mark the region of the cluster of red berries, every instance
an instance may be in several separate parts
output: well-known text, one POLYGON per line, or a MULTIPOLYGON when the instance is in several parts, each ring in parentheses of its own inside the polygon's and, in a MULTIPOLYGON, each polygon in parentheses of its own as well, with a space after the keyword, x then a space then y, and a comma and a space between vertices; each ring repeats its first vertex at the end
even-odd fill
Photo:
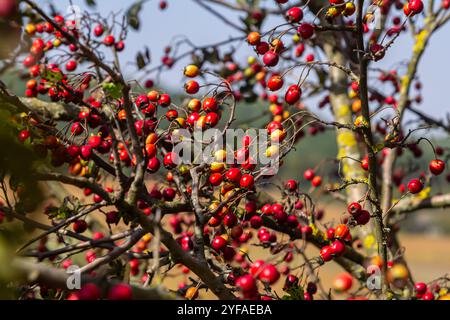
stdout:
POLYGON ((354 203, 349 204, 347 208, 348 213, 352 216, 358 225, 365 225, 369 222, 370 218, 371 217, 369 212, 368 211, 363 209, 361 205, 357 202, 352 202, 354 203))
POLYGON ((414 286, 416 293, 416 297, 417 299, 426 300, 435 300, 437 294, 439 294, 441 288, 439 284, 435 283, 428 285, 422 282, 416 282, 414 286))
POLYGON ((320 256, 323 262, 327 262, 332 260, 333 258, 342 256, 344 253, 346 248, 344 243, 348 243, 352 241, 352 236, 351 238, 350 230, 348 226, 344 224, 340 224, 333 228, 329 228, 327 231, 327 238, 332 241, 330 245, 326 245, 321 248, 320 252, 320 256))
MULTIPOLYGON (((68 300, 98 300, 102 298, 102 289, 97 285, 93 283, 87 283, 82 286, 80 290, 69 295, 68 300)), ((131 300, 133 297, 132 289, 129 285, 120 283, 121 284, 116 284, 112 286, 107 293, 106 298, 110 300, 131 300)))
POLYGON ((424 8, 424 6, 422 0, 408 0, 404 5, 403 9, 406 16, 413 16, 422 12, 424 8))

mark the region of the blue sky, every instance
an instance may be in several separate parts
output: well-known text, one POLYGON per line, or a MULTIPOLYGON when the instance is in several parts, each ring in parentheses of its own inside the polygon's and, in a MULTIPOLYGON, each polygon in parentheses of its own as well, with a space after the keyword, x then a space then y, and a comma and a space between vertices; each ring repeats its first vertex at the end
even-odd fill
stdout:
MULTIPOLYGON (((159 63, 165 46, 176 36, 184 35, 197 45, 205 45, 223 40, 237 35, 237 31, 215 17, 191 0, 168 0, 168 8, 163 11, 159 10, 157 0, 150 0, 145 5, 144 9, 141 13, 141 28, 139 32, 129 32, 126 49, 121 55, 122 62, 134 61, 135 53, 145 45, 150 47, 153 64, 159 63)), ((448 24, 435 34, 419 68, 420 77, 424 85, 422 109, 437 117, 442 117, 450 111, 450 102, 447 95, 450 89, 450 65, 448 61, 450 56, 450 24, 448 24)), ((398 39, 383 61, 372 66, 379 67, 388 67, 397 69, 400 74, 403 70, 398 62, 407 61, 411 55, 412 42, 410 33, 406 33, 398 39)), ((176 65, 173 69, 162 74, 161 81, 163 85, 179 90, 183 86, 182 71, 185 64, 181 63, 176 65)), ((97 10, 104 15, 111 11, 117 12, 124 11, 134 2, 131 0, 97 0, 98 5, 97 10)), ((241 44, 239 56, 244 59, 253 52, 246 44, 241 44)), ((238 14, 232 11, 220 8, 221 13, 233 21, 238 21, 238 14)), ((70 2, 65 0, 57 1, 59 8, 64 12, 70 2)), ((270 19, 265 23, 266 29, 275 26, 279 20, 270 19)), ((75 5, 85 8, 84 0, 73 0, 75 5)), ((269 3, 273 0, 269 0, 264 3, 269 3)), ((133 69, 129 67, 124 71, 133 69)))

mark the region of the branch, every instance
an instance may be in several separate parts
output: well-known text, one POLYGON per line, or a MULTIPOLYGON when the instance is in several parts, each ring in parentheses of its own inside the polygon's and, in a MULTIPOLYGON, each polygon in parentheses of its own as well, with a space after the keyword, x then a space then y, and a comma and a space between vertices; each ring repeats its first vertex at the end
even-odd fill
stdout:
MULTIPOLYGON (((49 288, 67 288, 67 280, 70 275, 64 271, 60 269, 49 267, 42 263, 33 263, 25 259, 15 258, 11 264, 11 268, 17 272, 19 277, 24 278, 31 284, 42 284, 49 288)), ((160 288, 153 288, 145 289, 131 285, 134 300, 135 299, 161 300, 174 299, 174 295, 160 288)), ((97 283, 107 291, 112 286, 121 282, 85 275, 81 275, 81 284, 90 283, 97 283)))
POLYGON ((450 194, 444 194, 442 195, 437 195, 423 199, 415 197, 411 197, 400 202, 396 207, 392 209, 391 213, 393 214, 406 213, 415 211, 423 209, 434 209, 445 208, 450 207, 450 194))

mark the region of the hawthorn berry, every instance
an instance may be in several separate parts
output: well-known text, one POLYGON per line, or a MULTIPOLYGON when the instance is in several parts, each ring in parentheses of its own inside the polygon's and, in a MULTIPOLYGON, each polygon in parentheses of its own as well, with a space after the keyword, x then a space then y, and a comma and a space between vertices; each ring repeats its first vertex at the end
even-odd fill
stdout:
POLYGON ((339 275, 334 279, 333 283, 333 287, 335 291, 339 293, 344 292, 348 292, 346 291, 350 290, 353 284, 353 279, 351 275, 347 273, 346 273, 339 275))
POLYGON ((366 210, 360 210, 355 216, 354 214, 355 221, 356 221, 358 225, 365 225, 369 222, 371 217, 369 212, 366 210))
POLYGON ((315 173, 313 169, 307 169, 304 173, 304 175, 303 175, 305 179, 309 181, 313 180, 314 176, 315 178, 315 173))
POLYGON ((352 203, 348 205, 347 209, 348 213, 349 213, 353 216, 354 216, 359 213, 362 209, 361 205, 357 202, 352 202, 352 203))
POLYGON ((423 183, 418 179, 412 179, 408 184, 408 186, 407 186, 410 193, 415 194, 416 194, 422 191, 423 189, 423 183))
POLYGON ((414 287, 417 293, 421 295, 425 294, 427 290, 427 286, 426 284, 422 282, 417 282, 419 283, 415 283, 414 287))
POLYGON ((335 256, 341 256, 345 251, 345 245, 341 241, 337 240, 333 242, 330 247, 331 247, 332 254, 335 256))
POLYGON ((414 14, 418 14, 422 12, 424 8, 424 6, 422 0, 409 0, 409 8, 414 14))
POLYGON ((252 189, 254 186, 254 177, 250 174, 243 174, 240 180, 240 186, 241 188, 252 189))
POLYGON ((224 250, 227 245, 227 241, 221 236, 216 236, 213 240, 211 244, 212 248, 213 248, 217 251, 221 251, 224 250))
POLYGON ((264 54, 263 58, 263 61, 265 65, 269 67, 273 67, 277 65, 279 61, 279 55, 273 51, 268 51, 264 54))
POLYGON ((82 233, 86 231, 88 226, 86 222, 87 221, 81 220, 77 220, 73 223, 72 227, 74 232, 78 233, 82 233))
POLYGON ((343 224, 339 224, 335 229, 334 234, 335 238, 345 240, 348 236, 350 233, 350 231, 347 225, 343 224))
POLYGON ((292 192, 297 190, 298 186, 298 184, 296 180, 291 180, 293 179, 286 181, 285 187, 287 190, 292 192))
POLYGON ((163 163, 165 168, 170 169, 174 169, 177 165, 178 161, 178 157, 176 153, 172 152, 168 152, 164 157, 163 163))
POLYGON ((322 182, 322 178, 319 176, 314 176, 311 181, 312 186, 317 187, 319 187, 320 186, 322 182))
POLYGON ((301 8, 299 7, 293 7, 287 11, 286 14, 287 19, 292 23, 296 23, 301 22, 299 21, 303 19, 303 12, 301 8))
POLYGON ((209 181, 213 186, 217 186, 221 184, 223 180, 222 175, 219 173, 214 173, 209 176, 209 181))
POLYGON ((244 293, 248 293, 253 292, 257 290, 256 282, 254 278, 250 275, 248 274, 240 277, 236 280, 236 286, 241 289, 244 293))
POLYGON ((247 37, 247 41, 250 45, 255 46, 259 44, 261 39, 261 37, 259 33, 257 32, 250 32, 247 37))
POLYGON ((293 85, 289 87, 285 95, 285 100, 287 104, 292 105, 298 102, 299 101, 302 94, 302 92, 300 88, 296 85, 293 85))
POLYGON ((110 46, 114 45, 115 41, 115 39, 113 35, 109 35, 104 38, 103 42, 106 46, 110 46))
POLYGON ((445 169, 445 162, 439 159, 435 159, 431 161, 429 165, 430 172, 434 175, 440 175, 445 169))
POLYGON ((331 247, 329 246, 323 246, 320 251, 320 255, 324 262, 327 262, 332 260, 333 258, 333 252, 331 247))
POLYGON ((99 287, 96 284, 92 283, 85 283, 77 293, 79 299, 82 300, 97 300, 101 298, 101 291, 99 287))
POLYGON ((301 37, 302 38, 306 40, 307 39, 311 38, 314 34, 314 26, 308 23, 303 23, 298 27, 297 32, 301 37))
POLYGON ((276 282, 280 278, 280 274, 276 267, 274 265, 270 264, 265 264, 267 265, 264 265, 259 273, 258 278, 262 281, 267 283, 271 285, 272 284, 276 282))
POLYGON ((242 175, 241 171, 237 168, 230 168, 225 174, 226 179, 229 181, 237 183, 240 182, 242 175))
POLYGON ((195 94, 199 92, 200 86, 198 82, 194 80, 191 80, 186 83, 184 88, 185 88, 186 93, 191 94, 195 94))
POLYGON ((132 290, 130 286, 126 284, 116 284, 111 287, 109 291, 107 296, 109 300, 131 300, 133 295, 132 290))
POLYGON ((67 62, 65 67, 67 71, 74 71, 77 67, 77 62, 75 60, 71 60, 67 62))
POLYGON ((281 76, 278 75, 274 75, 270 77, 267 83, 267 86, 270 91, 276 91, 280 89, 283 85, 284 82, 281 76))
POLYGON ((30 136, 31 135, 29 130, 23 130, 19 132, 18 138, 20 142, 24 143, 30 136))

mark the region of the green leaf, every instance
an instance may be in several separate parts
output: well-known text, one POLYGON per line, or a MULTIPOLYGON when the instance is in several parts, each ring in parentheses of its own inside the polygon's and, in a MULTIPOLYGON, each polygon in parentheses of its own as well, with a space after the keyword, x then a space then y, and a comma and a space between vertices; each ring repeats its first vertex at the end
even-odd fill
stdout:
POLYGON ((91 7, 95 7, 97 5, 95 0, 85 0, 87 5, 91 7))
POLYGON ((294 286, 290 288, 285 291, 289 294, 282 297, 283 300, 304 300, 304 291, 302 287, 298 286, 294 286))
POLYGON ((137 0, 127 11, 126 16, 129 24, 133 29, 138 30, 140 26, 140 23, 139 14, 142 9, 143 0, 137 0))
POLYGON ((62 81, 63 79, 63 75, 62 73, 58 71, 54 71, 48 68, 44 68, 43 72, 42 77, 50 82, 56 83, 62 81))
POLYGON ((139 70, 143 69, 146 65, 146 64, 143 54, 140 52, 138 52, 136 58, 136 63, 139 70))
POLYGON ((102 84, 103 90, 107 96, 109 96, 115 99, 117 99, 121 98, 122 94, 122 86, 119 84, 115 84, 110 82, 102 84))

